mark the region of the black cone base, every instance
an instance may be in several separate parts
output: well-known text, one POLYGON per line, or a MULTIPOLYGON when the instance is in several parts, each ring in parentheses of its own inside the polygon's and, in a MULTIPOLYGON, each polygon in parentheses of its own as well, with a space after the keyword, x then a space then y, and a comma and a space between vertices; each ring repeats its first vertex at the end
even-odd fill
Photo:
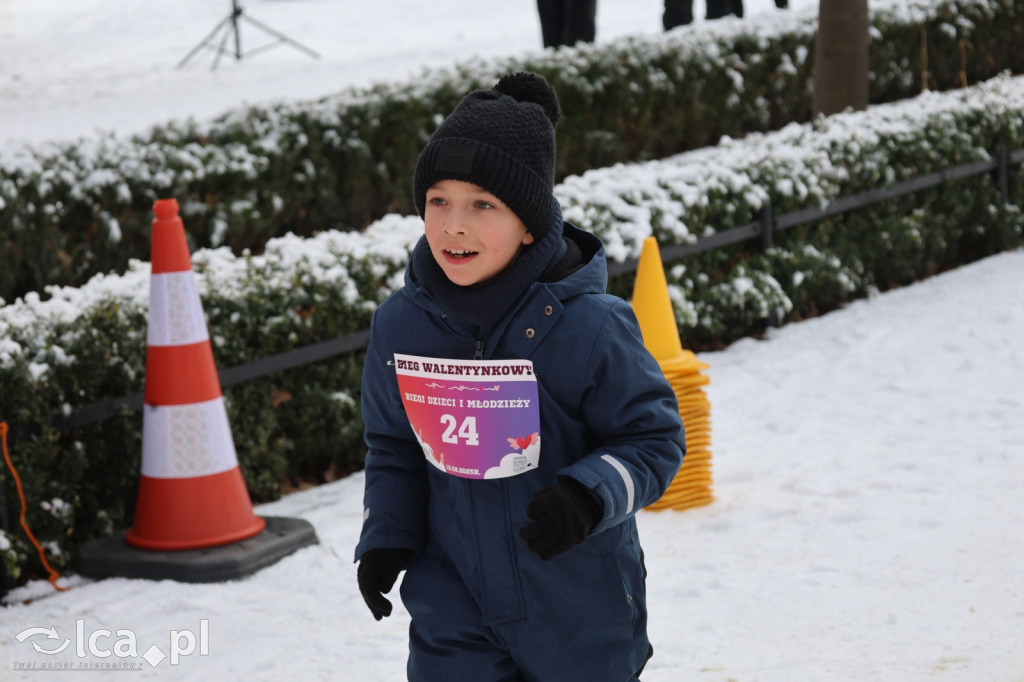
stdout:
POLYGON ((75 569, 83 576, 98 579, 113 577, 138 578, 156 580, 166 579, 194 583, 218 582, 244 577, 270 565, 303 547, 319 543, 313 525, 302 519, 279 517, 264 517, 266 528, 254 537, 225 545, 193 550, 157 551, 135 548, 125 542, 123 532, 85 544, 79 548, 75 569))

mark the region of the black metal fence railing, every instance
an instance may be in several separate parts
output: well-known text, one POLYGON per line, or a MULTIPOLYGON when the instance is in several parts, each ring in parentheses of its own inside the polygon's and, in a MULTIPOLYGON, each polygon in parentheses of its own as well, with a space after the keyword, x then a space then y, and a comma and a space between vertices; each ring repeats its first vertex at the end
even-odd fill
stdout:
MULTIPOLYGON (((992 160, 971 162, 915 177, 884 188, 870 190, 838 199, 824 206, 804 209, 774 217, 769 204, 760 212, 758 219, 747 224, 723 231, 688 245, 671 245, 660 249, 662 261, 672 261, 759 237, 763 249, 772 246, 773 234, 803 224, 817 221, 894 198, 932 188, 945 182, 955 181, 986 173, 994 173, 1004 204, 1009 202, 1009 167, 1024 162, 1024 148, 1011 152, 1001 145, 992 160)), ((635 271, 638 259, 630 259, 622 262, 608 263, 609 276, 635 271)))
MULTIPOLYGON (((753 239, 759 239, 761 248, 771 248, 775 233, 803 224, 817 221, 894 198, 986 173, 993 173, 1004 203, 1009 203, 1009 167, 1024 163, 1024 148, 1010 152, 1001 144, 990 161, 969 162, 912 178, 884 188, 870 190, 838 199, 824 206, 808 208, 778 216, 773 215, 770 204, 763 208, 755 221, 699 239, 694 244, 660 247, 661 260, 668 262, 753 239)), ((368 343, 369 329, 306 346, 220 371, 221 386, 236 385, 274 373, 364 349, 368 343)), ((81 428, 123 414, 124 410, 140 410, 143 405, 143 393, 109 399, 77 408, 55 424, 62 429, 81 428)), ((609 277, 636 271, 638 259, 608 263, 609 277)))
MULTIPOLYGON (((369 330, 362 330, 352 334, 305 346, 230 368, 218 371, 221 387, 239 384, 277 372, 295 368, 303 365, 356 351, 366 347, 370 335, 369 330)), ((86 405, 75 410, 56 424, 62 429, 72 429, 81 428, 122 414, 126 408, 133 411, 142 409, 144 402, 144 394, 140 392, 86 405)))

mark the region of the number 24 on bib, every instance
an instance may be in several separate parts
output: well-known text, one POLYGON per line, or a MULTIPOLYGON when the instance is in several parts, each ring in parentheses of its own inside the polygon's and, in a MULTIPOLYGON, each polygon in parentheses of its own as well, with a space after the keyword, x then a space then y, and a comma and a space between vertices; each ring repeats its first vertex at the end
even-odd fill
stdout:
POLYGON ((427 460, 441 471, 454 476, 479 479, 515 476, 537 468, 540 455, 540 421, 537 384, 532 363, 527 360, 454 360, 395 354, 395 363, 399 388, 408 419, 427 460))

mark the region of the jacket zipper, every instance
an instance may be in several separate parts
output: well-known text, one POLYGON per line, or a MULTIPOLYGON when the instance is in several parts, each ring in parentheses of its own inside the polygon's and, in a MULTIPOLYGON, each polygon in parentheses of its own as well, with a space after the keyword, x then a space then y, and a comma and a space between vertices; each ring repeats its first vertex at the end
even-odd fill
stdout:
POLYGON ((476 348, 474 358, 474 360, 483 360, 484 344, 484 340, 476 340, 476 348))

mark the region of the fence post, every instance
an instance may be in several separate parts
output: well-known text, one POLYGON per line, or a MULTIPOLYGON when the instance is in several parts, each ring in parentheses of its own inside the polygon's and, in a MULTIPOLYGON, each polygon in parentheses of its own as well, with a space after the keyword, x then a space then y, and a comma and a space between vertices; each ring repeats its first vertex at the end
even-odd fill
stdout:
POLYGON ((1004 140, 1001 135, 998 139, 998 144, 996 156, 996 182, 1002 198, 1003 207, 1009 203, 1008 170, 1009 161, 1008 156, 1008 151, 1004 140))
MULTIPOLYGON (((761 250, 766 252, 773 247, 774 219, 770 198, 764 201, 765 202, 758 214, 759 230, 759 242, 761 250)), ((767 322, 768 326, 774 328, 779 326, 781 322, 781 318, 779 312, 776 307, 772 306, 769 311, 767 322)))
POLYGON ((760 227, 759 238, 760 236, 760 246, 762 250, 766 251, 772 247, 773 243, 773 239, 774 219, 770 199, 766 199, 764 204, 759 212, 758 216, 760 227))

